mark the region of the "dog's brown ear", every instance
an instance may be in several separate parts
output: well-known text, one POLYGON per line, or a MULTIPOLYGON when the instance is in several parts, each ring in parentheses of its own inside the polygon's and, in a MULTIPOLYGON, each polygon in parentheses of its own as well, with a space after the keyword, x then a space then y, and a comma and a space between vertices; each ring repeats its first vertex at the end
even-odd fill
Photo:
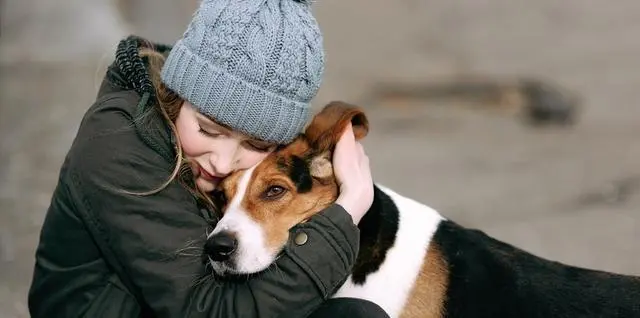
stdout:
POLYGON ((358 140, 363 138, 368 134, 369 126, 368 120, 364 112, 360 107, 340 101, 335 101, 326 105, 313 119, 305 131, 305 135, 311 146, 316 152, 332 151, 349 123, 352 124, 355 137, 358 140))
POLYGON ((327 151, 319 154, 314 155, 310 161, 309 165, 309 169, 311 176, 315 179, 319 181, 323 184, 327 184, 333 180, 334 172, 330 153, 327 151))

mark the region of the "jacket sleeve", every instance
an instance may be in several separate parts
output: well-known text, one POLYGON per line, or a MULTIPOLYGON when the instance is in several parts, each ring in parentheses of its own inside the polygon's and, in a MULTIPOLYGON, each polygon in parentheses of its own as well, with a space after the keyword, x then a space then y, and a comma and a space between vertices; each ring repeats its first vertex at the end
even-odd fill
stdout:
POLYGON ((194 199, 178 182, 174 182, 157 194, 146 196, 127 194, 122 191, 146 191, 163 184, 173 167, 171 163, 147 147, 131 129, 126 128, 131 119, 125 114, 103 108, 103 113, 85 118, 69 155, 68 186, 79 213, 96 240, 105 246, 105 257, 111 256, 111 265, 126 277, 158 317, 304 317, 334 292, 346 279, 355 261, 359 243, 359 233, 348 214, 338 205, 334 205, 315 216, 311 220, 292 229, 292 238, 299 232, 305 232, 309 238, 304 245, 296 245, 291 239, 273 267, 255 276, 240 282, 218 281, 207 275, 201 252, 208 225, 199 212, 194 199))

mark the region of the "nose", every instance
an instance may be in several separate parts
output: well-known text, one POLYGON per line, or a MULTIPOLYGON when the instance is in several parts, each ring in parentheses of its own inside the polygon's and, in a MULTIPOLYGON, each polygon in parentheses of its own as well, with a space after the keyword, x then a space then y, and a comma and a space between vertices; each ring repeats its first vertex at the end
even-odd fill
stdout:
POLYGON ((237 240, 233 234, 228 232, 221 232, 208 238, 204 248, 208 256, 214 261, 224 261, 228 260, 235 251, 237 247, 237 240))
POLYGON ((235 166, 238 160, 239 151, 241 147, 240 143, 235 140, 229 140, 229 143, 221 146, 216 153, 216 154, 210 157, 210 161, 217 175, 222 175, 224 176, 229 174, 235 170, 235 166))

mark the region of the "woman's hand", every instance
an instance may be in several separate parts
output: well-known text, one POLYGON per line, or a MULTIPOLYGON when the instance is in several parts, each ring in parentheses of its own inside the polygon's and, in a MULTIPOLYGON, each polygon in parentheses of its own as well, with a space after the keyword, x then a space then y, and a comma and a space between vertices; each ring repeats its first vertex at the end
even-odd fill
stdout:
POLYGON ((361 219, 369 209, 373 201, 374 188, 369 163, 369 159, 360 143, 355 138, 352 125, 349 124, 337 144, 333 156, 333 168, 340 190, 340 194, 336 202, 344 208, 353 218, 354 224, 358 224, 361 219))

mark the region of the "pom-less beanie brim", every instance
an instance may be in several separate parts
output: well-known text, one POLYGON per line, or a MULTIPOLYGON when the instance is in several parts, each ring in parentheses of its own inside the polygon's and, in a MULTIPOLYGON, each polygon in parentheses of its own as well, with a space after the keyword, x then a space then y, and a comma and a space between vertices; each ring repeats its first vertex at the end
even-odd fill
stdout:
POLYGON ((298 102, 268 91, 233 75, 213 65, 192 52, 180 39, 173 48, 166 61, 161 74, 162 79, 165 85, 192 104, 203 114, 222 124, 229 126, 240 132, 265 141, 281 144, 285 144, 291 141, 303 130, 310 116, 310 107, 308 103, 298 102))

